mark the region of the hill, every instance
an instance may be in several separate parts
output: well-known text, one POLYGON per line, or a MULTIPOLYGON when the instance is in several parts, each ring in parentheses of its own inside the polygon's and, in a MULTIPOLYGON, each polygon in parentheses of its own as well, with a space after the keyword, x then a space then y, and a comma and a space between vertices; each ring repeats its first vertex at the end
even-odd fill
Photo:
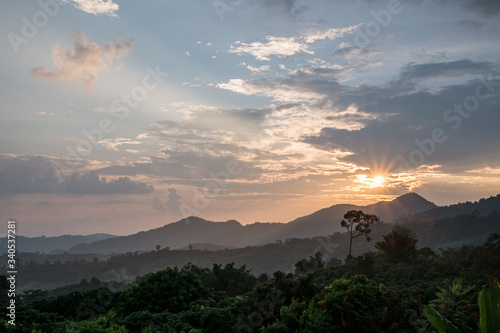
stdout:
POLYGON ((281 239, 296 237, 301 238, 332 234, 336 232, 344 231, 341 226, 340 223, 345 213, 350 210, 361 210, 365 213, 375 214, 381 218, 381 221, 391 223, 396 219, 409 214, 413 214, 426 211, 438 207, 433 203, 428 201, 416 193, 408 193, 397 198, 391 201, 385 201, 365 206, 358 206, 345 204, 335 205, 328 208, 322 209, 308 216, 301 217, 286 224, 281 231, 281 239))
POLYGON ((279 228, 282 224, 272 223, 260 223, 244 226, 234 220, 223 222, 216 222, 210 221, 197 217, 189 217, 162 227, 127 236, 116 237, 112 239, 97 241, 90 244, 80 244, 70 249, 71 253, 99 252, 97 253, 120 253, 149 250, 153 250, 157 244, 163 248, 168 247, 175 249, 187 246, 190 243, 207 243, 216 244, 229 247, 240 247, 258 243, 266 232, 273 232, 273 230, 279 228))
POLYGON ((459 215, 468 214, 474 214, 472 213, 483 215, 491 213, 495 211, 500 211, 500 194, 489 198, 483 198, 478 201, 472 202, 459 203, 447 206, 439 207, 402 217, 395 221, 399 223, 412 222, 422 222, 431 223, 435 220, 445 218, 453 218, 459 215))
POLYGON ((157 245, 174 249, 184 247, 191 243, 208 243, 231 247, 241 247, 253 245, 261 245, 291 238, 303 238, 333 234, 342 230, 340 222, 347 211, 355 209, 381 216, 383 221, 391 222, 396 218, 407 215, 438 207, 415 193, 408 193, 389 202, 381 202, 366 206, 359 206, 344 204, 335 205, 297 219, 288 223, 258 223, 243 225, 234 220, 223 222, 216 222, 208 221, 198 217, 190 217, 165 226, 136 234, 98 241, 88 244, 80 244, 70 249, 72 253, 94 252, 107 254, 112 253, 122 253, 132 251, 152 250, 157 245))
MULTIPOLYGON (((39 236, 41 237, 32 237, 16 236, 16 246, 19 251, 26 252, 36 252, 52 254, 63 253, 78 244, 85 243, 90 243, 101 240, 108 239, 115 237, 114 235, 98 233, 100 234, 93 234, 85 236, 79 235, 65 235, 53 237, 39 236)), ((7 249, 7 238, 0 238, 0 247, 5 250, 7 249)))
MULTIPOLYGON (((90 281, 95 277, 102 281, 112 281, 133 282, 137 276, 169 267, 182 267, 189 263, 208 268, 215 263, 226 264, 233 262, 238 266, 244 265, 251 270, 253 274, 270 273, 279 270, 286 272, 293 271, 295 262, 321 252, 326 260, 336 264, 347 257, 349 246, 349 234, 345 232, 331 235, 301 239, 293 238, 260 246, 250 246, 242 248, 217 250, 176 250, 164 249, 122 254, 111 256, 102 256, 89 254, 71 255, 38 255, 21 253, 17 256, 24 262, 21 267, 23 274, 19 276, 18 286, 21 290, 54 288, 66 285, 79 283, 83 279, 90 281)), ((441 219, 432 224, 413 222, 406 225, 416 233, 418 240, 417 247, 434 249, 483 244, 492 232, 500 234, 500 212, 479 216, 473 214, 441 219)), ((370 242, 361 237, 353 240, 353 256, 375 250, 375 243, 383 240, 383 236, 390 232, 395 225, 385 223, 378 223, 373 226, 370 236, 374 239, 370 242)), ((4 254, 0 259, 6 262, 7 258, 4 254)))

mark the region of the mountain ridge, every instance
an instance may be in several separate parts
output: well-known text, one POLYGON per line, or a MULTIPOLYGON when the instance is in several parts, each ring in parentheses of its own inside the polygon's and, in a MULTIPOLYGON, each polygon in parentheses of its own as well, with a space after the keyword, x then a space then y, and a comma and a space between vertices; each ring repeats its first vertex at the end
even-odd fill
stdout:
POLYGON ((480 200, 473 202, 468 201, 450 205, 437 207, 427 211, 425 211, 400 218, 395 221, 398 223, 403 223, 411 221, 416 222, 432 222, 432 220, 466 214, 470 214, 476 211, 480 214, 486 214, 496 210, 500 211, 500 194, 486 198, 481 198, 480 200))
POLYGON ((185 247, 189 243, 211 243, 231 247, 239 247, 261 245, 291 238, 305 238, 331 234, 342 231, 340 224, 334 221, 340 221, 348 210, 363 210, 367 213, 372 213, 382 217, 385 221, 406 215, 420 212, 437 207, 434 203, 428 201, 416 193, 408 193, 388 202, 379 202, 371 205, 361 206, 346 204, 339 204, 328 207, 286 223, 258 223, 243 225, 234 219, 224 222, 215 222, 192 216, 164 226, 135 234, 102 241, 98 241, 91 244, 80 244, 69 250, 74 253, 96 252, 103 253, 120 253, 133 251, 150 250, 157 245, 164 247, 177 248, 185 247))
MULTIPOLYGON (((36 237, 28 237, 20 235, 16 235, 16 242, 18 250, 25 252, 36 252, 52 254, 58 253, 62 253, 69 250, 76 245, 83 243, 91 243, 95 241, 112 238, 118 236, 102 233, 94 233, 96 234, 84 235, 65 235, 45 237, 44 235, 36 237)), ((7 238, 0 238, 0 248, 7 249, 7 238)))
MULTIPOLYGON (((364 206, 360 206, 349 204, 338 204, 318 210, 308 215, 304 215, 286 223, 266 223, 260 222, 244 225, 234 219, 223 222, 216 222, 193 216, 156 228, 139 232, 128 236, 121 236, 76 244, 68 249, 68 253, 96 253, 109 254, 153 250, 158 244, 162 248, 180 249, 187 247, 189 243, 194 244, 216 244, 223 247, 234 248, 249 246, 258 246, 294 238, 304 238, 329 235, 345 231, 339 224, 347 210, 359 210, 379 216, 383 222, 391 223, 422 222, 428 222, 434 219, 444 217, 452 217, 465 212, 472 212, 479 207, 481 212, 487 213, 496 209, 500 211, 500 195, 486 199, 481 199, 473 203, 459 203, 454 205, 439 207, 416 193, 411 192, 400 196, 390 201, 382 201, 364 206)), ((49 253, 51 251, 39 251, 49 253)))

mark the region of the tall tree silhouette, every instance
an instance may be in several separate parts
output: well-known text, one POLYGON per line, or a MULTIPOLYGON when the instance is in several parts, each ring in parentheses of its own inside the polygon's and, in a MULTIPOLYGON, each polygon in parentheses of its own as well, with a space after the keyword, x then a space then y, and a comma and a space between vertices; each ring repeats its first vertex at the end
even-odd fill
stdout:
POLYGON ((347 229, 350 234, 349 254, 348 257, 352 257, 351 253, 352 251, 352 241, 353 239, 361 236, 365 236, 368 242, 372 239, 368 236, 371 231, 371 225, 379 221, 379 217, 373 214, 366 214, 359 210, 349 210, 344 216, 344 220, 341 221, 341 226, 347 229))

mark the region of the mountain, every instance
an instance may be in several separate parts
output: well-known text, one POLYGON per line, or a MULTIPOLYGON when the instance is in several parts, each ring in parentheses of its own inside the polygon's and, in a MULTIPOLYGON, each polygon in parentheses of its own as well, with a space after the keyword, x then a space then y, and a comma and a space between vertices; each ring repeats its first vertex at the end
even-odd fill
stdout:
POLYGON ((112 239, 97 241, 90 244, 80 244, 70 249, 71 252, 76 253, 94 252, 101 253, 120 253, 155 249, 156 244, 162 247, 169 247, 173 249, 184 247, 190 243, 206 243, 217 244, 232 247, 240 247, 259 243, 263 235, 276 229, 281 227, 282 224, 274 223, 256 223, 251 225, 245 226, 234 220, 223 222, 216 222, 208 221, 198 217, 188 217, 177 222, 166 225, 162 227, 127 236, 116 237, 112 239))
MULTIPOLYGON (((271 274, 276 271, 291 272, 298 261, 321 252, 325 260, 335 264, 346 258, 349 250, 350 235, 346 232, 324 236, 300 239, 295 238, 259 246, 249 246, 241 248, 227 249, 211 244, 193 244, 192 248, 172 250, 166 248, 155 250, 105 256, 97 254, 70 254, 46 255, 30 253, 19 253, 18 257, 24 264, 20 268, 23 272, 16 281, 19 290, 36 289, 48 289, 81 282, 83 288, 87 283, 81 280, 86 278, 91 284, 95 277, 102 281, 110 281, 133 282, 139 276, 169 267, 182 267, 189 263, 206 268, 211 268, 214 263, 225 265, 233 262, 237 266, 245 265, 254 274, 266 273, 271 274)), ((500 234, 500 212, 493 212, 485 215, 470 214, 449 218, 438 219, 433 223, 410 222, 406 226, 416 233, 418 241, 417 246, 422 249, 428 247, 432 250, 482 245, 494 233, 500 234)), ((394 224, 378 223, 373 226, 370 236, 374 239, 368 243, 362 236, 353 240, 352 254, 356 256, 372 251, 377 251, 373 246, 394 228, 394 224)), ((457 258, 466 263, 474 258, 461 258, 460 252, 456 252, 457 258)), ((8 258, 5 253, 0 260, 6 262, 8 258)))
POLYGON ((409 214, 413 214, 426 211, 438 207, 433 203, 428 201, 416 193, 408 193, 397 198, 391 201, 385 201, 370 205, 364 206, 358 206, 345 204, 335 205, 328 208, 322 209, 310 215, 298 218, 284 225, 281 235, 282 239, 295 237, 300 238, 332 234, 336 232, 346 231, 339 225, 345 213, 350 210, 361 210, 365 213, 375 214, 380 217, 381 221, 391 223, 396 219, 409 214))
POLYGON ((90 244, 80 244, 70 249, 71 253, 83 253, 94 252, 107 254, 151 250, 157 245, 174 249, 184 247, 189 243, 208 243, 231 247, 242 247, 252 245, 261 245, 291 238, 303 238, 326 235, 342 231, 340 222, 347 211, 355 209, 380 216, 383 222, 391 222, 396 218, 438 207, 415 193, 408 193, 389 202, 381 202, 366 206, 360 206, 345 204, 335 205, 318 211, 310 215, 298 218, 288 223, 256 223, 243 226, 239 222, 232 220, 225 222, 216 222, 208 221, 198 217, 190 217, 162 227, 127 236, 118 237, 110 239, 97 241, 90 244))
POLYGON ((380 217, 383 222, 394 223, 394 221, 402 216, 412 214, 423 212, 437 208, 438 206, 422 197, 416 193, 412 192, 401 196, 391 201, 385 201, 366 206, 364 212, 374 214, 380 217))
POLYGON ((491 213, 495 211, 500 212, 500 194, 486 199, 484 198, 478 201, 461 203, 440 207, 436 207, 432 209, 402 217, 401 217, 395 221, 399 223, 412 222, 431 222, 438 219, 445 218, 453 218, 457 216, 475 213, 478 214, 483 215, 491 213))
MULTIPOLYGON (((89 243, 114 237, 114 235, 98 233, 100 234, 93 234, 85 236, 79 235, 65 235, 54 237, 47 237, 43 236, 37 237, 32 237, 16 236, 16 247, 18 251, 27 252, 35 252, 55 254, 67 251, 74 246, 81 243, 89 243)), ((0 238, 0 248, 7 249, 7 238, 0 238)))

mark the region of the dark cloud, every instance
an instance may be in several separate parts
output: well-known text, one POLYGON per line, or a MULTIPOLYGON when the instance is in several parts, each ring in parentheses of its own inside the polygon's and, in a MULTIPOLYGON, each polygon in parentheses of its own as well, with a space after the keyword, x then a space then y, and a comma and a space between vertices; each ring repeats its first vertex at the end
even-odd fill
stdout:
POLYGON ((176 218, 181 217, 181 211, 180 209, 182 204, 181 200, 181 196, 177 194, 177 192, 175 188, 170 188, 168 189, 169 193, 169 196, 167 201, 165 205, 166 209, 176 218))
POLYGON ((227 169, 228 165, 235 163, 242 168, 242 172, 231 177, 235 179, 255 179, 261 174, 262 170, 248 162, 243 161, 238 157, 242 154, 260 155, 260 151, 242 147, 238 142, 256 138, 261 129, 261 125, 265 118, 275 110, 281 110, 289 106, 284 106, 272 109, 239 109, 235 110, 205 109, 188 110, 189 116, 187 120, 179 122, 167 120, 160 121, 148 128, 148 134, 153 137, 158 138, 163 142, 165 147, 161 152, 162 156, 151 157, 151 161, 146 163, 137 163, 126 166, 111 166, 97 170, 102 174, 125 175, 131 176, 140 174, 160 177, 168 179, 167 183, 173 179, 182 180, 186 183, 192 184, 194 180, 201 180, 214 178, 210 174, 216 174, 227 169))
POLYGON ((482 22, 470 20, 465 20, 459 20, 455 22, 454 22, 457 26, 472 29, 476 29, 484 26, 485 24, 482 22))
MULTIPOLYGON (((144 175, 160 177, 168 179, 160 182, 172 184, 189 184, 202 186, 214 176, 226 171, 229 165, 236 165, 241 168, 241 172, 236 175, 231 176, 231 179, 248 180, 256 180, 263 172, 263 170, 251 163, 240 160, 237 155, 225 155, 219 156, 209 153, 202 153, 190 151, 163 150, 165 156, 152 158, 150 163, 136 163, 126 166, 111 166, 97 170, 100 174, 113 175, 127 175, 131 176, 140 175, 144 175)), ((236 150, 239 148, 235 144, 232 148, 236 150)))
POLYGON ((184 165, 180 165, 173 163, 162 157, 151 157, 151 162, 147 162, 135 163, 131 165, 121 166, 111 166, 102 168, 97 170, 100 174, 109 175, 121 175, 130 176, 145 175, 165 177, 182 178, 189 177, 190 173, 190 169, 185 167, 184 165))
POLYGON ((28 193, 59 193, 82 194, 90 194, 94 195, 103 194, 140 194, 153 192, 154 188, 142 182, 136 182, 132 181, 127 177, 121 177, 115 180, 108 181, 104 178, 100 178, 96 171, 81 174, 75 173, 71 176, 60 179, 56 176, 54 169, 49 161, 42 157, 32 157, 30 158, 22 158, 2 159, 0 170, 0 193, 5 194, 28 193))
MULTIPOLYGON (((492 159, 499 152, 500 132, 496 129, 500 119, 500 87, 498 63, 478 62, 465 59, 450 62, 411 63, 403 67, 396 79, 384 85, 367 85, 349 86, 338 82, 335 70, 309 65, 291 73, 290 78, 254 79, 232 85, 230 83, 223 88, 246 94, 270 96, 281 101, 286 101, 304 95, 300 105, 309 110, 307 118, 312 117, 314 112, 320 112, 326 121, 332 121, 332 127, 323 125, 319 134, 302 135, 302 141, 316 148, 332 152, 338 150, 352 153, 343 160, 367 167, 383 164, 395 167, 399 156, 406 158, 418 147, 417 142, 427 142, 434 130, 441 129, 447 138, 445 142, 437 144, 430 154, 425 156, 423 163, 443 165, 447 170, 465 171, 469 167, 492 159), (343 128, 338 126, 338 122, 363 124, 357 128, 343 128), (472 76, 484 80, 489 74, 492 81, 485 86, 472 76), (427 79, 438 79, 441 84, 425 85, 427 79), (483 96, 491 91, 495 92, 489 98, 478 100, 477 93, 483 96), (463 111, 465 103, 476 111, 463 111), (353 107, 357 112, 341 113, 353 107)), ((304 123, 308 123, 310 119, 304 119, 304 123)))
POLYGON ((459 77, 467 75, 480 75, 492 72, 495 68, 495 64, 488 62, 474 62, 468 59, 459 60, 450 62, 442 62, 419 64, 411 63, 405 66, 402 71, 399 79, 395 84, 401 84, 405 82, 412 81, 422 80, 441 77, 459 77))
POLYGON ((334 57, 340 57, 346 59, 351 59, 355 58, 360 59, 364 59, 368 58, 380 52, 370 49, 369 47, 353 46, 348 46, 339 49, 330 55, 334 57))
POLYGON ((159 198, 155 196, 152 202, 152 208, 163 213, 167 212, 165 207, 159 198))
MULTIPOLYGON (((369 167, 384 164, 388 167, 397 167, 399 155, 407 159, 415 149, 420 149, 416 142, 427 142, 435 129, 441 129, 447 137, 447 141, 435 145, 435 150, 427 143, 427 148, 433 152, 425 156, 424 164, 442 164, 447 170, 462 171, 473 165, 477 165, 491 159, 500 152, 500 134, 497 128, 500 118, 498 111, 500 104, 500 80, 492 80, 490 88, 495 89, 497 93, 488 99, 479 102, 477 110, 472 112, 465 111, 466 118, 454 111, 454 105, 463 105, 465 101, 473 101, 480 82, 475 79, 465 84, 444 87, 438 92, 410 92, 402 94, 397 87, 380 88, 365 86, 349 95, 337 99, 345 105, 357 102, 358 107, 365 112, 374 113, 387 113, 391 115, 381 120, 373 120, 366 123, 364 128, 352 131, 324 127, 319 135, 306 137, 304 141, 320 148, 329 150, 340 149, 352 152, 345 160, 369 167), (373 98, 374 93, 379 98, 373 98)), ((451 69, 440 71, 444 75, 448 75, 459 66, 452 65, 441 67, 451 69)), ((417 77, 432 75, 424 70, 417 77)), ((483 87, 479 90, 483 94, 488 91, 483 87)), ((485 68, 481 64, 478 68, 485 68)))
POLYGON ((104 178, 100 178, 97 172, 93 171, 85 174, 74 174, 64 181, 64 190, 66 193, 79 194, 100 194, 104 195, 113 194, 144 194, 153 192, 154 190, 153 186, 140 182, 131 181, 129 177, 121 177, 115 180, 108 181, 104 178))
POLYGON ((0 193, 6 194, 11 193, 55 193, 61 191, 61 186, 53 170, 43 157, 33 157, 29 159, 12 158, 14 159, 4 158, 1 160, 0 183, 0 193))
MULTIPOLYGON (((477 12, 486 17, 497 15, 500 11, 500 2, 497 0, 429 0, 400 0, 401 3, 405 3, 415 5, 420 5, 429 3, 444 4, 458 5, 467 10, 472 10, 477 12)), ((382 2, 382 0, 362 0, 370 4, 375 3, 382 2)))
POLYGON ((290 15, 294 17, 299 15, 307 10, 308 6, 298 5, 296 0, 256 0, 254 4, 268 12, 273 13, 277 13, 290 15))
MULTIPOLYGON (((500 2, 497 0, 462 0, 458 2, 460 2, 464 8, 474 10, 478 12, 487 17, 497 15, 500 11, 500 2)), ((446 2, 454 2, 457 0, 440 0, 446 2)))

